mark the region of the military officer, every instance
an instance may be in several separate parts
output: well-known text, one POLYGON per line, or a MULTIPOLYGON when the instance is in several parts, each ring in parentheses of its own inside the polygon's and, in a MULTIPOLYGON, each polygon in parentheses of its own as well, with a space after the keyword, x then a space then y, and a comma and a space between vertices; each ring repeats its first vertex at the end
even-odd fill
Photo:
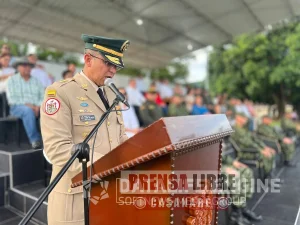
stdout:
MULTIPOLYGON (((256 221, 262 221, 262 215, 256 215, 254 212, 247 208, 247 201, 251 199, 253 195, 252 188, 254 176, 252 170, 246 165, 242 163, 228 155, 225 155, 223 151, 222 158, 222 173, 224 174, 229 178, 229 175, 234 175, 235 179, 235 187, 240 187, 239 191, 232 191, 231 195, 233 204, 233 212, 230 219, 238 225, 244 225, 251 223, 247 220, 256 221)), ((234 190, 232 179, 226 179, 229 183, 230 190, 234 190)))
MULTIPOLYGON (((82 35, 82 39, 85 43, 84 62, 84 66, 83 70, 72 78, 55 83, 47 88, 45 92, 44 102, 41 108, 41 128, 44 145, 44 152, 53 165, 52 180, 66 163, 71 156, 71 150, 74 145, 82 142, 99 120, 101 116, 113 102, 115 95, 110 89, 104 86, 104 80, 107 78, 113 78, 116 73, 116 71, 124 67, 123 60, 123 55, 129 44, 128 40, 112 39, 98 36, 82 35)), ((83 198, 82 187, 70 188, 72 178, 81 171, 81 164, 76 160, 65 174, 49 196, 48 201, 48 225, 83 225, 84 221, 83 198)), ((116 147, 127 139, 124 128, 122 115, 119 110, 111 113, 100 128, 95 138, 95 148, 94 161, 111 151, 116 147)), ((91 147, 94 140, 94 136, 89 143, 91 147)), ((120 109, 119 105, 116 109, 120 109)))
POLYGON ((281 146, 283 153, 284 153, 285 165, 289 166, 293 166, 292 165, 290 161, 292 158, 294 154, 295 150, 295 144, 291 138, 286 137, 281 133, 280 133, 273 127, 269 125, 274 121, 269 116, 265 115, 262 119, 262 123, 258 126, 257 131, 257 133, 266 137, 267 137, 278 140, 281 146))
POLYGON ((157 90, 154 88, 152 87, 147 91, 146 96, 146 102, 144 102, 140 108, 140 111, 141 117, 143 121, 143 125, 146 127, 148 126, 162 117, 163 117, 163 111, 161 107, 155 102, 157 97, 157 90))
MULTIPOLYGON (((274 168, 275 158, 276 151, 272 148, 268 147, 259 139, 253 134, 244 127, 248 125, 247 124, 248 120, 247 117, 241 114, 236 114, 235 129, 234 127, 235 132, 234 133, 231 137, 237 144, 240 148, 253 148, 258 150, 261 154, 262 160, 263 160, 264 170, 266 175, 270 176, 273 168, 274 168)), ((238 154, 243 155, 243 151, 238 154)))
POLYGON ((178 94, 175 94, 171 99, 171 103, 169 104, 168 111, 168 116, 185 116, 189 114, 187 110, 185 105, 183 103, 182 96, 178 94))

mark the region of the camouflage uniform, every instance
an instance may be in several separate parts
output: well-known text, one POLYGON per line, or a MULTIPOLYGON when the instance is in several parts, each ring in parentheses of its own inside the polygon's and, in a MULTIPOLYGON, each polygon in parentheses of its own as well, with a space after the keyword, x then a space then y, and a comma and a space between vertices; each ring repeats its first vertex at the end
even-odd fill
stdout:
POLYGON ((227 168, 231 168, 236 170, 239 172, 239 176, 235 178, 235 187, 234 186, 233 188, 233 183, 230 179, 227 181, 230 189, 233 190, 234 188, 238 191, 236 192, 231 193, 233 202, 234 205, 239 208, 243 208, 246 207, 246 200, 250 199, 253 196, 252 187, 253 182, 251 182, 253 179, 253 173, 251 169, 247 167, 248 168, 242 168, 238 169, 233 166, 233 162, 234 160, 232 157, 228 156, 222 156, 222 173, 226 175, 228 179, 230 174, 225 173, 226 169, 227 168), (236 187, 240 187, 239 189, 236 187))
POLYGON ((149 126, 149 125, 158 120, 162 117, 163 117, 163 111, 161 107, 154 102, 147 100, 140 108, 140 114, 143 121, 145 127, 149 126))
MULTIPOLYGON (((231 137, 241 149, 246 148, 251 148, 259 150, 261 152, 266 146, 260 139, 256 137, 249 131, 243 128, 235 127, 235 131, 232 135, 231 137)), ((264 170, 266 174, 270 174, 273 168, 275 157, 273 156, 269 158, 268 158, 261 153, 262 161, 263 159, 264 170)), ((253 154, 248 153, 238 152, 238 156, 244 158, 244 159, 255 160, 253 157, 253 154)))
POLYGON ((275 128, 272 127, 265 124, 260 124, 257 129, 257 133, 264 136, 274 139, 278 140, 282 149, 286 161, 290 161, 295 151, 295 144, 286 144, 283 142, 284 136, 284 135, 276 131, 275 128))
POLYGON ((171 103, 168 108, 168 116, 185 116, 189 114, 187 110, 185 105, 184 104, 176 105, 171 103))

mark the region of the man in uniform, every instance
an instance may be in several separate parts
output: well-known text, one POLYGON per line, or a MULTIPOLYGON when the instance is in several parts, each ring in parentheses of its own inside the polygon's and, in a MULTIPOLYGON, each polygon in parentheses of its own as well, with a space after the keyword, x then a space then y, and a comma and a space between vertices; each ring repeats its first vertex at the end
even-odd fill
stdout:
POLYGON ((148 92, 146 94, 146 101, 140 108, 140 114, 143 121, 144 128, 148 126, 162 117, 163 117, 163 113, 162 108, 158 105, 156 104, 157 92, 155 88, 149 88, 148 92))
POLYGON ((267 137, 278 140, 282 149, 283 153, 284 153, 285 165, 289 166, 293 166, 292 165, 290 161, 292 158, 294 154, 295 150, 295 145, 292 139, 284 136, 283 134, 278 132, 275 128, 270 126, 270 124, 274 121, 268 116, 263 116, 262 121, 262 123, 258 126, 257 131, 258 134, 267 137))
MULTIPOLYGON (((236 116, 235 127, 235 131, 233 135, 231 137, 236 143, 240 148, 248 148, 257 149, 261 154, 262 160, 263 158, 264 171, 267 176, 271 176, 273 168, 274 168, 275 158, 276 151, 273 149, 267 146, 258 138, 255 135, 245 128, 247 125, 248 120, 247 117, 242 114, 237 113, 236 116)), ((241 151, 240 155, 243 154, 241 151)))
MULTIPOLYGON (((117 70, 124 67, 123 60, 123 53, 129 45, 129 40, 112 39, 96 36, 82 35, 82 39, 85 43, 84 62, 84 66, 83 70, 72 78, 55 83, 46 89, 44 100, 41 110, 41 126, 44 145, 44 150, 47 157, 51 162, 53 166, 53 170, 51 180, 53 180, 71 156, 71 151, 74 145, 82 142, 98 122, 100 118, 112 103, 116 96, 110 89, 104 86, 104 82, 106 78, 113 78, 117 70)), ((48 225, 84 225, 83 192, 82 187, 71 189, 71 178, 81 171, 81 165, 76 159, 74 162, 50 194, 48 200, 48 225)), ((127 139, 124 128, 122 115, 119 110, 111 113, 99 129, 96 136, 92 138, 89 144, 91 147, 95 137, 95 148, 94 161, 111 151, 127 139)), ((120 109, 120 105, 116 109, 120 109)))
POLYGON ((168 116, 187 116, 189 114, 186 108, 185 104, 183 104, 183 100, 181 95, 175 93, 171 100, 171 103, 169 104, 168 111, 168 116))
MULTIPOLYGON (((251 169, 246 165, 242 163, 228 155, 224 155, 225 151, 222 156, 222 173, 226 174, 227 179, 231 175, 233 175, 235 179, 235 187, 237 191, 233 191, 231 194, 233 205, 233 212, 230 219, 238 225, 245 225, 250 224, 249 220, 254 221, 262 221, 262 215, 256 215, 254 212, 247 208, 247 201, 251 199, 253 195, 252 189, 253 181, 253 173, 251 169)), ((234 190, 232 179, 228 179, 230 190, 234 190)))

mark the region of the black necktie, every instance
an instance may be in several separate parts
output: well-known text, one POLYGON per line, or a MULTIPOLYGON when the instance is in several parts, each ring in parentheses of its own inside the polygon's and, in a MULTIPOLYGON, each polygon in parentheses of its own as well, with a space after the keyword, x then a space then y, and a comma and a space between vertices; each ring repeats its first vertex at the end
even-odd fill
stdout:
POLYGON ((97 92, 104 105, 106 109, 106 111, 109 107, 108 101, 106 99, 101 88, 99 88, 97 92))

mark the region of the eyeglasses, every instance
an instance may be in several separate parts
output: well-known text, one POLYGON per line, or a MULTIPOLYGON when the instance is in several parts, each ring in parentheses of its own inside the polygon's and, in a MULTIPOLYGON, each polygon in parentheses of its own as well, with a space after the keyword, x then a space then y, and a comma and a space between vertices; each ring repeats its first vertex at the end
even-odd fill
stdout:
POLYGON ((108 61, 96 56, 92 55, 93 54, 88 53, 89 55, 95 58, 102 60, 106 66, 110 67, 108 68, 113 68, 117 70, 115 71, 119 71, 121 68, 113 64, 108 61))

